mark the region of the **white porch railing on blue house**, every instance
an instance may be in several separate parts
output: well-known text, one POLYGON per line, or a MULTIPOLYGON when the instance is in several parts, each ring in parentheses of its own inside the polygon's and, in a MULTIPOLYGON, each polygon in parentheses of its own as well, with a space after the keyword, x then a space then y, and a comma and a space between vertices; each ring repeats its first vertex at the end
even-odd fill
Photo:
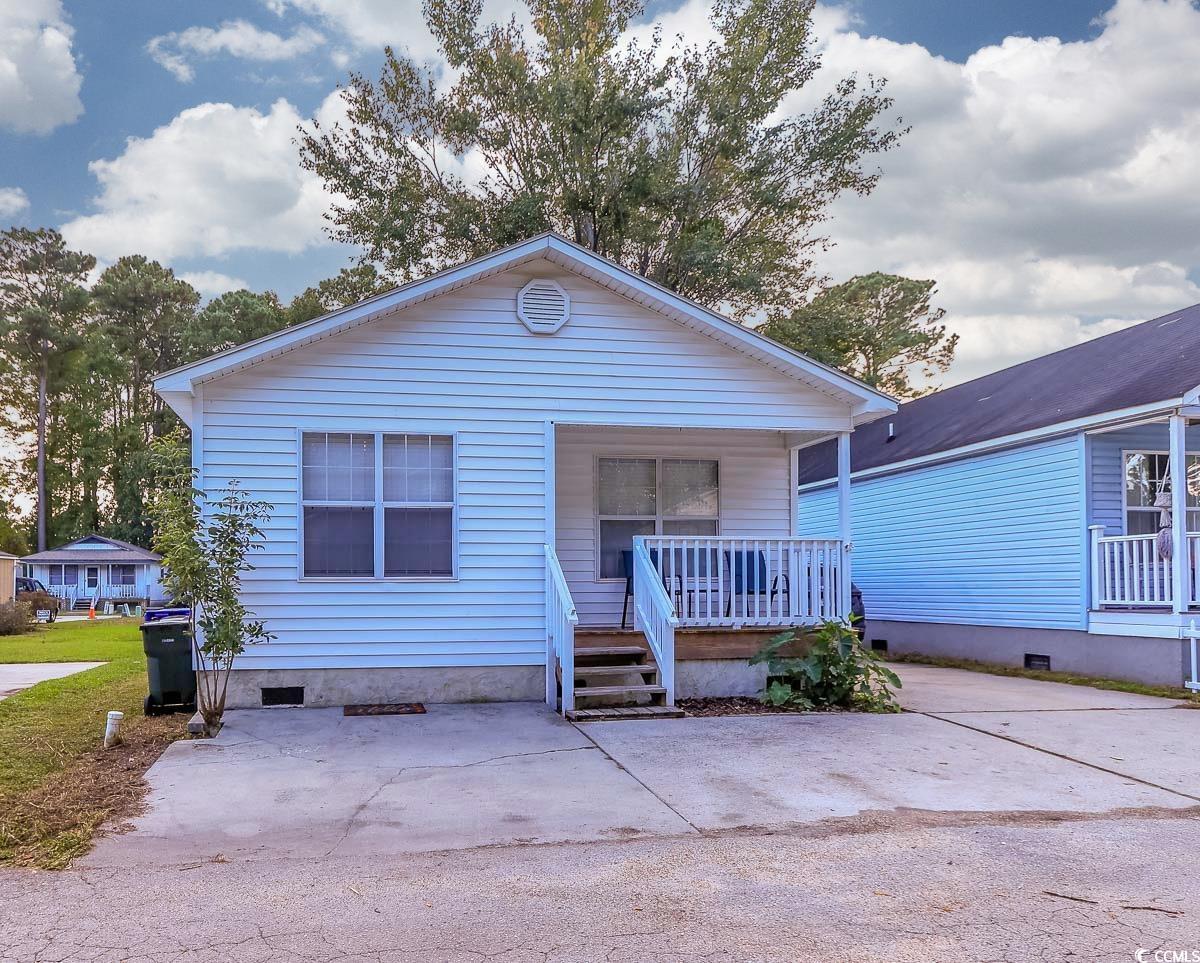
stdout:
POLYGON ((637 536, 633 542, 644 549, 681 627, 759 627, 809 625, 849 617, 850 591, 845 551, 841 540, 794 537, 762 538, 733 536, 637 536))
POLYGON ((1187 533, 1182 552, 1172 552, 1172 559, 1164 559, 1157 550, 1157 535, 1105 535, 1104 526, 1091 526, 1091 608, 1174 608, 1175 596, 1173 566, 1176 562, 1183 566, 1184 608, 1193 608, 1200 605, 1200 533, 1187 533))

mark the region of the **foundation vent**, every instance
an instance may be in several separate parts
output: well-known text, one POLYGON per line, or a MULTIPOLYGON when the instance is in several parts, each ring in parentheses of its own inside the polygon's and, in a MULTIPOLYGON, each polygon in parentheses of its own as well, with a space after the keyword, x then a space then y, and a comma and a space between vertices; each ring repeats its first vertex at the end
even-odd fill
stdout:
POLYGON ((1047 671, 1051 670, 1051 658, 1047 655, 1027 653, 1024 656, 1024 666, 1026 669, 1047 671))
POLYGON ((264 707, 269 706, 304 706, 305 690, 303 686, 287 686, 283 687, 261 687, 261 703, 264 707))
POLYGON ((570 315, 570 298, 566 291, 555 281, 546 279, 534 279, 524 286, 517 295, 517 315, 530 331, 540 334, 554 334, 566 323, 570 315))

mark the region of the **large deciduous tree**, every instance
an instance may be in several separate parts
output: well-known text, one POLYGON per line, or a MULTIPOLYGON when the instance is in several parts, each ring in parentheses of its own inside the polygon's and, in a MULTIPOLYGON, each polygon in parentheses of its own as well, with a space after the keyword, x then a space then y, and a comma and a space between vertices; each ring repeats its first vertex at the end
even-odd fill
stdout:
POLYGON ((447 89, 419 65, 389 49, 379 81, 353 74, 345 91, 347 121, 330 125, 315 122, 301 136, 302 160, 338 198, 331 215, 334 237, 363 246, 365 258, 401 280, 551 228, 684 295, 739 315, 790 308, 814 280, 810 256, 824 241, 818 230, 831 201, 844 192, 868 193, 879 175, 867 166, 868 158, 893 146, 900 131, 880 125, 880 114, 890 103, 879 80, 840 79, 821 97, 805 91, 819 66, 810 29, 814 0, 715 0, 712 23, 719 37, 707 45, 664 48, 658 35, 642 45, 630 40, 629 26, 646 12, 642 0, 528 0, 533 33, 512 22, 484 25, 481 0, 425 0, 424 15, 456 78, 447 89))
POLYGON ((46 549, 49 492, 46 477, 47 428, 49 420, 49 397, 59 386, 63 371, 76 361, 74 354, 81 342, 80 325, 89 300, 84 280, 95 265, 94 257, 70 250, 59 233, 49 229, 14 228, 0 234, 0 408, 16 414, 15 422, 10 418, 10 430, 27 430, 31 421, 35 426, 36 538, 38 551, 46 549))
POLYGON ((856 376, 871 385, 901 398, 912 398, 933 389, 930 380, 950 368, 959 338, 940 323, 946 311, 930 306, 935 283, 876 272, 855 278, 822 292, 809 303, 787 315, 767 322, 762 332, 788 346, 856 376))

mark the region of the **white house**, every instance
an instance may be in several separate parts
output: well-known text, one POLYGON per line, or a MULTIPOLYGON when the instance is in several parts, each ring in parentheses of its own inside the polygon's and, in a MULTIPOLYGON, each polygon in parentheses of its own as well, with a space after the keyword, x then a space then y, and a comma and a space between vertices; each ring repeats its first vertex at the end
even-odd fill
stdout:
POLYGON ((856 426, 896 411, 893 400, 849 377, 806 358, 555 235, 543 235, 158 377, 155 388, 190 427, 199 486, 213 493, 234 481, 274 506, 265 542, 245 580, 245 603, 276 637, 237 660, 230 705, 544 698, 569 713, 615 695, 672 706, 675 694, 751 684, 720 669, 748 644, 732 633, 841 616, 849 610, 848 471, 850 437, 856 426), (821 438, 837 438, 844 472, 831 535, 816 540, 795 527, 797 451, 821 438))
POLYGON ((50 593, 64 600, 68 607, 86 608, 94 602, 160 602, 164 596, 160 581, 162 556, 130 543, 94 534, 90 534, 45 551, 26 556, 20 559, 30 576, 44 585, 50 593))

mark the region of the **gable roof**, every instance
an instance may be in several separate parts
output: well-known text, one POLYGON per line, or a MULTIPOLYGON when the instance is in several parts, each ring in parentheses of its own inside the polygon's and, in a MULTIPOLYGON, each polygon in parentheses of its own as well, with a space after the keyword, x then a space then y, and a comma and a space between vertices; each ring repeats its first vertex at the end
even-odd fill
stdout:
POLYGON ((161 555, 128 542, 92 533, 47 550, 22 557, 22 562, 33 563, 140 563, 161 561, 161 555), (88 545, 101 545, 89 551, 88 545))
POLYGON ((706 335, 751 358, 851 406, 856 424, 896 411, 896 402, 885 394, 852 377, 816 361, 669 290, 555 233, 545 233, 317 318, 157 376, 154 389, 191 425, 191 401, 196 387, 389 314, 536 259, 544 259, 573 272, 706 335))
MULTIPOLYGON (((894 416, 856 430, 851 443, 851 472, 866 471, 1040 429, 1046 429, 1148 406, 1152 410, 1196 403, 1200 390, 1200 304, 1180 310, 905 403, 894 416), (894 439, 888 440, 889 426, 894 427, 894 439)), ((807 451, 801 461, 799 484, 827 480, 836 474, 835 448, 822 444, 807 451)))

